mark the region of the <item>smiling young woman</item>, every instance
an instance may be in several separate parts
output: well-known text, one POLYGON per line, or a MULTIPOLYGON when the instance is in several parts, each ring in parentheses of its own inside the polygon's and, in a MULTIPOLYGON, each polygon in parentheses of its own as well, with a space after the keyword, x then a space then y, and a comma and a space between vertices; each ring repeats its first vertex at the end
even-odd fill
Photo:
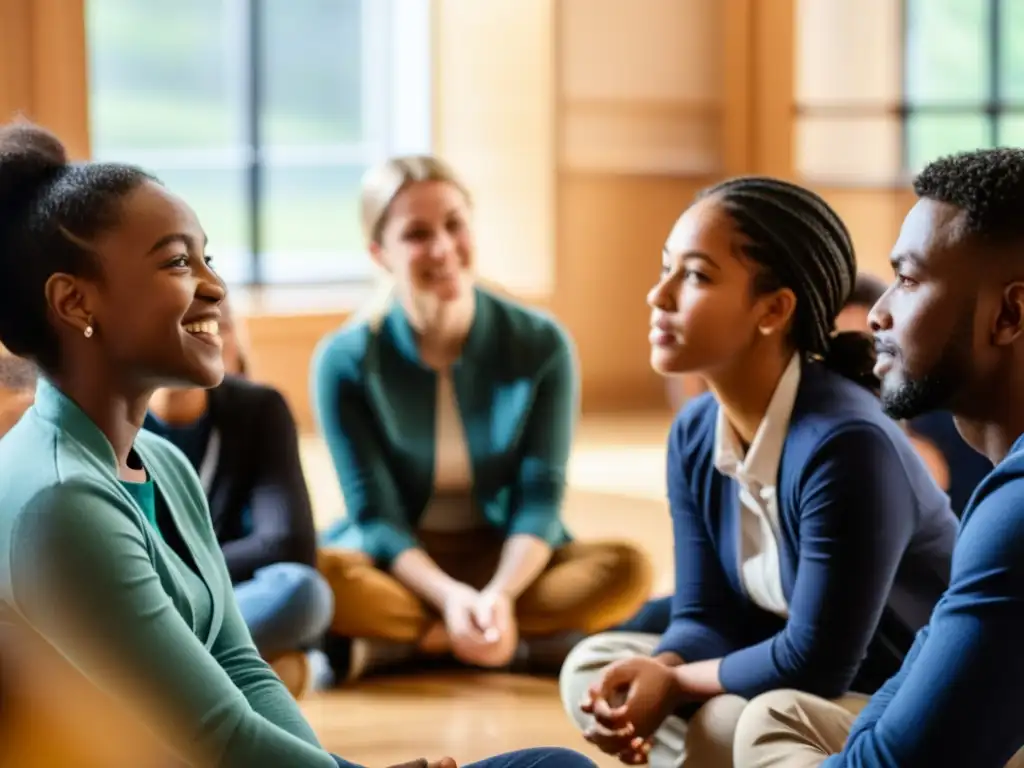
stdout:
MULTIPOLYGON (((19 618, 20 632, 5 637, 5 651, 34 648, 33 637, 54 648, 96 708, 88 722, 102 728, 99 712, 122 715, 125 739, 69 745, 82 765, 98 757, 88 749, 103 748, 105 758, 140 764, 167 762, 166 750, 197 764, 335 766, 338 761, 322 748, 287 691, 254 648, 234 602, 201 487, 184 458, 166 442, 140 429, 152 391, 162 385, 209 387, 219 384, 224 374, 218 324, 225 288, 209 264, 202 227, 191 208, 143 170, 119 164, 70 164, 58 139, 27 123, 0 129, 0 340, 11 352, 37 363, 42 375, 32 408, 0 442, 0 550, 3 560, 0 596, 19 618), (154 755, 116 752, 149 743, 154 755), (153 741, 132 739, 147 728, 156 732, 153 741), (97 703, 111 698, 120 703, 111 710, 97 703), (209 719, 215 709, 228 718, 209 719)), ((11 691, 28 700, 44 676, 37 666, 12 664, 11 691)), ((66 704, 47 708, 68 734, 77 731, 66 704)), ((17 732, 5 744, 16 750, 17 732)), ((25 659, 45 656, 25 650, 25 659)))
MULTIPOLYGON (((184 455, 165 440, 141 429, 152 392, 159 387, 215 387, 224 377, 219 322, 225 287, 209 265, 203 230, 192 209, 143 170, 115 163, 70 164, 58 139, 35 126, 21 124, 0 129, 0 344, 37 364, 42 374, 34 406, 0 442, 0 598, 14 626, 4 633, 6 702, 50 716, 49 728, 4 733, 5 757, 15 765, 138 766, 194 765, 233 768, 330 768, 351 764, 325 751, 283 684, 259 654, 240 614, 200 480, 184 455), (64 747, 63 756, 27 757, 26 752, 64 747)), ((590 760, 570 751, 551 749, 494 757, 489 765, 591 766, 590 760)))

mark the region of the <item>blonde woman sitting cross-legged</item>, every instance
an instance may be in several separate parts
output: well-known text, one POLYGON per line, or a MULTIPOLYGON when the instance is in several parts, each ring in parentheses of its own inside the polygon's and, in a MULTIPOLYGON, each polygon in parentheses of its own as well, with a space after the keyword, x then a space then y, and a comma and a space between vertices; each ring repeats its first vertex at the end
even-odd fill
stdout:
POLYGON ((312 374, 317 415, 339 477, 348 515, 324 536, 320 568, 335 591, 335 616, 329 654, 340 677, 355 677, 369 663, 449 656, 474 666, 556 670, 576 634, 605 630, 631 616, 648 596, 653 574, 646 556, 628 543, 574 541, 560 517, 577 408, 577 370, 570 339, 554 320, 480 286, 473 277, 474 248, 470 200, 466 190, 444 163, 433 157, 395 158, 367 174, 363 192, 364 228, 372 257, 389 275, 394 288, 385 301, 324 340, 317 351, 312 374))

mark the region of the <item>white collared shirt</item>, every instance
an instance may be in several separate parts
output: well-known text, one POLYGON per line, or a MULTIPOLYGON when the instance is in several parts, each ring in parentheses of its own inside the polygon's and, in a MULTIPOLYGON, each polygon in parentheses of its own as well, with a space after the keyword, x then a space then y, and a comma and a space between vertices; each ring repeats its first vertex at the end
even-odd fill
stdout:
POLYGON ((767 611, 788 619, 788 604, 783 592, 779 554, 779 526, 776 490, 779 465, 801 377, 800 357, 795 353, 778 383, 763 419, 748 450, 745 454, 740 439, 720 408, 718 415, 715 440, 715 466, 718 471, 734 479, 738 485, 741 521, 738 548, 741 582, 753 602, 767 611))

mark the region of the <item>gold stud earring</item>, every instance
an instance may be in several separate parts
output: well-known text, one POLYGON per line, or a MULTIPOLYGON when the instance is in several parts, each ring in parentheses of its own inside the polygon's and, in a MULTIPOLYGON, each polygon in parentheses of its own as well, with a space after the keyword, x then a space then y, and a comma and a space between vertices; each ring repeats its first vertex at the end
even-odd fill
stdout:
POLYGON ((86 326, 84 330, 84 334, 85 338, 89 339, 93 336, 94 332, 93 326, 91 324, 86 326))

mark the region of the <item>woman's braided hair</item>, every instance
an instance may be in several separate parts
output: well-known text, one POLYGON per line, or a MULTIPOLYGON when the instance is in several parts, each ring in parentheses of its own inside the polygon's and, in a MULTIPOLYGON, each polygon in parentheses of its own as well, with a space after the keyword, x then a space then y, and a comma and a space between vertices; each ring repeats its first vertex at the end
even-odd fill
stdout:
POLYGON ((792 342, 800 352, 823 361, 828 368, 876 392, 879 384, 872 372, 875 358, 872 340, 865 333, 835 333, 835 320, 853 291, 857 272, 855 252, 848 230, 836 212, 818 195, 804 187, 771 177, 744 176, 729 179, 703 191, 700 198, 713 197, 721 203, 745 238, 743 251, 760 269, 754 281, 755 292, 759 294, 785 288, 792 290, 797 299, 791 331, 792 342))

